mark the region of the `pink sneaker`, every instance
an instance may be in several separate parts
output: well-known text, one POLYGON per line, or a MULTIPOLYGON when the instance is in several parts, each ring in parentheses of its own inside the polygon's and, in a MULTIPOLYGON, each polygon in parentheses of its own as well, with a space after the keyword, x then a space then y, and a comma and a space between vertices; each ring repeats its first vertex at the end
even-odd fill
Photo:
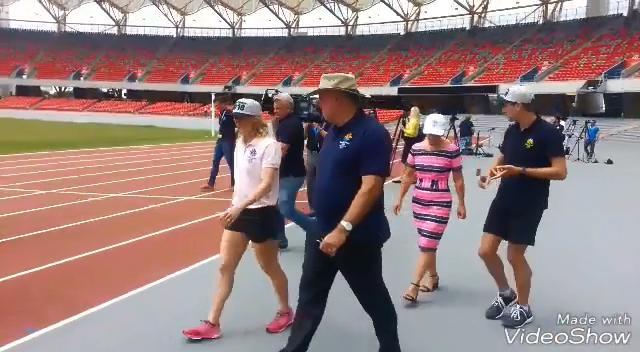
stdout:
POLYGON ((294 318, 294 311, 290 309, 286 312, 277 312, 275 317, 271 323, 267 325, 266 330, 269 333, 275 334, 276 333, 280 333, 284 331, 293 324, 294 318))
POLYGON ((192 329, 184 330, 182 332, 185 337, 191 340, 214 339, 219 339, 222 335, 221 330, 219 325, 215 325, 208 321, 202 321, 202 325, 192 329))

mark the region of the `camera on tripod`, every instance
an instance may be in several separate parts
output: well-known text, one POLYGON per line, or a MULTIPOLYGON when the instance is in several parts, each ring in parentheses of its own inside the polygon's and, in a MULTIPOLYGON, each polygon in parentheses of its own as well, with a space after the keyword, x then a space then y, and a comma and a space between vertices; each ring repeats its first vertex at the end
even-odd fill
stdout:
MULTIPOLYGON (((318 109, 309 96, 292 96, 294 103, 294 109, 293 113, 306 123, 322 123, 322 116, 319 112, 318 109)), ((274 111, 274 97, 281 92, 277 89, 266 89, 262 97, 261 103, 263 111, 273 115, 274 111)))

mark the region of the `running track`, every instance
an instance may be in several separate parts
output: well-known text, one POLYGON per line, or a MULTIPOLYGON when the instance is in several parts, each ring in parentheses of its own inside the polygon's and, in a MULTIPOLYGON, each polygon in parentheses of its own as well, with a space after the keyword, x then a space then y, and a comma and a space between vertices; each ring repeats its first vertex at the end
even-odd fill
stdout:
MULTIPOLYGON (((231 194, 229 170, 227 164, 222 164, 215 193, 200 193, 199 188, 208 179, 213 145, 209 142, 139 147, 115 148, 0 156, 0 274, 0 317, 0 346, 25 336, 103 303, 210 257, 218 252, 222 229, 218 216, 229 204, 231 194)), ((306 206, 306 195, 301 192, 299 200, 301 209, 306 206)))

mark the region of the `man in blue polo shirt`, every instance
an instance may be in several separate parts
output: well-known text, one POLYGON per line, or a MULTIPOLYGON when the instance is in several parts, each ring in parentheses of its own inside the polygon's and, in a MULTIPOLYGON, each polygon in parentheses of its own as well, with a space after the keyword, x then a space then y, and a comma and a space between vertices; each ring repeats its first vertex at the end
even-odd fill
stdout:
POLYGON ((324 117, 332 126, 324 140, 319 156, 313 202, 320 232, 307 235, 302 275, 299 288, 299 296, 296 316, 288 342, 281 352, 301 352, 306 351, 323 316, 330 290, 338 271, 343 275, 359 302, 371 318, 380 345, 379 352, 400 352, 397 328, 397 315, 382 275, 382 246, 390 236, 389 224, 385 215, 383 187, 385 178, 389 176, 392 145, 389 133, 378 121, 367 117, 361 107, 363 96, 357 89, 355 76, 346 74, 326 74, 321 77, 320 87, 317 91, 324 117))
POLYGON ((203 191, 213 191, 218 173, 221 160, 224 157, 229 167, 231 178, 231 187, 234 186, 233 156, 235 147, 236 137, 236 126, 232 114, 234 104, 231 98, 225 97, 218 103, 222 105, 222 110, 219 119, 219 132, 217 141, 214 150, 213 161, 209 181, 200 189, 203 191))
POLYGON ((487 319, 501 319, 504 326, 510 328, 519 328, 533 321, 533 314, 529 305, 532 271, 525 257, 526 248, 534 245, 538 226, 548 205, 550 180, 564 180, 567 175, 566 161, 563 148, 563 135, 551 124, 545 121, 533 111, 533 94, 524 86, 512 86, 502 99, 504 103, 503 111, 513 123, 505 132, 499 155, 485 180, 481 179, 480 186, 484 189, 492 180, 501 179, 497 194, 492 203, 488 212, 478 253, 496 283, 498 294, 484 314, 487 319), (510 287, 504 271, 504 265, 497 252, 502 241, 508 242, 507 256, 513 270, 516 287, 515 291, 510 287))

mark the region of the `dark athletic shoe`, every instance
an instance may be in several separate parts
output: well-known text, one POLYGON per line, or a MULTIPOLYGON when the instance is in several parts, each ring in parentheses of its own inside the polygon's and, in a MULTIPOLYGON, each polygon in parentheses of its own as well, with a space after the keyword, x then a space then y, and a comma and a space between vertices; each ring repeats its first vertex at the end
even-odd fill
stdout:
POLYGON ((502 325, 507 328, 517 329, 533 321, 534 317, 532 313, 530 308, 517 304, 515 304, 508 313, 504 314, 502 318, 502 325))
POLYGON ((491 304, 491 306, 486 310, 485 315, 486 318, 492 320, 497 320, 501 318, 506 308, 515 303, 516 299, 515 292, 511 295, 504 296, 498 295, 491 304))

